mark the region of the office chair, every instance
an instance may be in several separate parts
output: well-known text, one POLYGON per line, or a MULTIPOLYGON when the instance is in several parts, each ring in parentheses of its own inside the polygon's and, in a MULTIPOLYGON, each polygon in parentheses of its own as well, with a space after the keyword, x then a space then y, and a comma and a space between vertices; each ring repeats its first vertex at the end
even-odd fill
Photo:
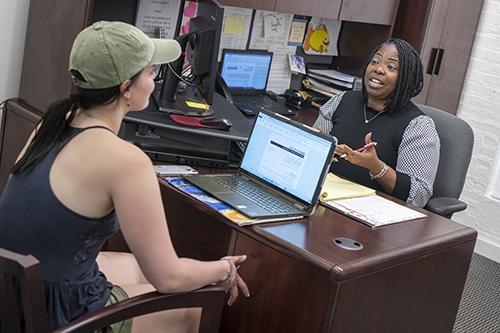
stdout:
POLYGON ((434 121, 441 145, 439 163, 436 177, 433 187, 433 195, 424 208, 430 211, 449 218, 456 212, 466 210, 467 204, 459 200, 464 184, 472 153, 474 137, 471 127, 463 120, 442 110, 426 105, 418 105, 419 108, 434 121))
MULTIPOLYGON (((49 333, 43 283, 41 279, 39 262, 31 255, 22 255, 0 248, 0 332, 19 333, 23 332, 30 333, 49 333)), ((89 313, 57 329, 52 333, 83 332, 91 332, 116 322, 150 313, 177 308, 201 307, 202 310, 199 333, 218 333, 225 297, 225 291, 221 287, 211 286, 184 293, 162 294, 156 292, 151 292, 128 299, 89 313)))

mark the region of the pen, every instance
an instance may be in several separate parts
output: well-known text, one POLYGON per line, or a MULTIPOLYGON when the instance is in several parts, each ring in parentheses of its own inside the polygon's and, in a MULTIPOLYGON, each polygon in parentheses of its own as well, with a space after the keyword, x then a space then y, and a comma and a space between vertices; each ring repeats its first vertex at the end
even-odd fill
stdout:
MULTIPOLYGON (((355 150, 355 151, 360 152, 362 152, 371 147, 373 147, 377 145, 377 142, 370 142, 362 147, 355 150)), ((347 154, 345 153, 341 155, 340 154, 340 158, 346 158, 347 156, 347 154)))

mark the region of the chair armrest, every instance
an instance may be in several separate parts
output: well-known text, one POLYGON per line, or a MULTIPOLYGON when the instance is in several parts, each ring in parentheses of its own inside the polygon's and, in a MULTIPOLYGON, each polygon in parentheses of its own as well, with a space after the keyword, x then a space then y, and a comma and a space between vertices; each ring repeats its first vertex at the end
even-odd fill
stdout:
POLYGON ((455 198, 449 197, 439 197, 435 198, 431 198, 427 203, 425 209, 435 213, 449 218, 453 213, 465 210, 467 206, 467 204, 455 198))
POLYGON ((133 297, 91 312, 57 329, 52 333, 87 332, 92 332, 116 322, 159 311, 180 308, 201 307, 202 309, 199 332, 214 333, 218 332, 225 299, 225 290, 219 286, 208 286, 190 292, 163 294, 155 291, 133 297))

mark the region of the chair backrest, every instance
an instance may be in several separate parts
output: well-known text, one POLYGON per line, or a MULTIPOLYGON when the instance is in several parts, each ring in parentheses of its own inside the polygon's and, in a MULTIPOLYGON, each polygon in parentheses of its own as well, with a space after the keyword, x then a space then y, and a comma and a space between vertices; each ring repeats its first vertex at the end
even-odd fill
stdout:
MULTIPOLYGON (((41 278, 40 263, 31 255, 22 255, 0 248, 0 333, 48 333, 49 329, 43 283, 41 278)), ((160 311, 178 308, 202 308, 199 329, 199 333, 218 333, 225 301, 225 289, 220 286, 207 286, 196 290, 182 293, 162 294, 155 291, 133 297, 88 313, 58 329, 53 332, 70 333, 91 332, 122 320, 160 311)))
POLYGON ((427 115, 433 119, 441 143, 439 164, 435 181, 433 187, 433 198, 438 197, 450 197, 458 199, 462 191, 472 154, 474 137, 471 127, 463 120, 453 115, 439 109, 425 105, 418 105, 419 108, 427 115))
POLYGON ((46 312, 44 289, 42 283, 39 263, 32 255, 25 256, 0 248, 0 332, 19 333, 24 332, 28 333, 37 332, 48 332, 48 320, 46 312))

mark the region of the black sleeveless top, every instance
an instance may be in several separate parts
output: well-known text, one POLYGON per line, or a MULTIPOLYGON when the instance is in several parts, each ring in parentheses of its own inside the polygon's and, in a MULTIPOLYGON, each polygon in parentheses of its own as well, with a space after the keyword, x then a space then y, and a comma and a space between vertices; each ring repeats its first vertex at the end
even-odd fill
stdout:
MULTIPOLYGON (((332 129, 330 134, 337 137, 339 143, 344 143, 355 149, 363 146, 365 137, 368 132, 372 132, 372 141, 377 143, 376 151, 379 158, 389 166, 396 170, 398 151, 405 131, 410 121, 424 113, 410 101, 400 110, 393 114, 379 114, 367 106, 366 111, 366 119, 370 121, 365 123, 365 101, 360 91, 346 92, 332 117, 332 129)), ((376 180, 371 180, 367 170, 341 159, 336 163, 332 163, 331 171, 339 175, 374 189, 384 192, 382 187, 376 180)), ((411 180, 407 174, 396 172, 396 185, 391 195, 404 200, 408 198, 411 180)))
POLYGON ((109 129, 99 126, 84 128, 71 128, 69 137, 52 149, 32 170, 11 175, 0 199, 0 247, 23 254, 31 254, 40 261, 45 290, 47 308, 49 316, 50 329, 52 330, 92 310, 103 307, 109 298, 112 285, 100 271, 95 260, 105 240, 119 229, 114 211, 102 218, 89 218, 78 214, 63 205, 54 194, 49 182, 49 173, 56 157, 62 148, 73 138, 87 129, 99 127, 109 129))

